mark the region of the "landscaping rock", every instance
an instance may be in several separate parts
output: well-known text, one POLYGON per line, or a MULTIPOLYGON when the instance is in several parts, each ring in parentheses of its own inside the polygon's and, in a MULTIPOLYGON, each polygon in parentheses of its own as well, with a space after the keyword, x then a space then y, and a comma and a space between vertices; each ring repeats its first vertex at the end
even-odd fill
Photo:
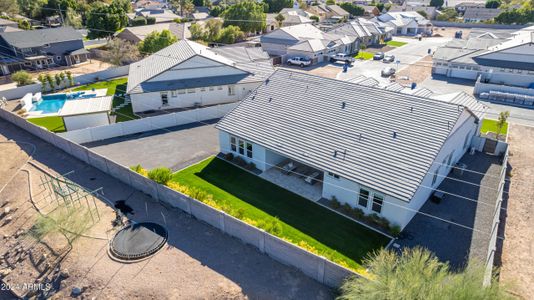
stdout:
POLYGON ((70 277, 70 275, 68 269, 65 269, 61 271, 60 276, 65 279, 70 277))
POLYGON ((82 288, 76 287, 74 287, 71 292, 71 296, 73 297, 77 297, 81 295, 83 292, 82 288))

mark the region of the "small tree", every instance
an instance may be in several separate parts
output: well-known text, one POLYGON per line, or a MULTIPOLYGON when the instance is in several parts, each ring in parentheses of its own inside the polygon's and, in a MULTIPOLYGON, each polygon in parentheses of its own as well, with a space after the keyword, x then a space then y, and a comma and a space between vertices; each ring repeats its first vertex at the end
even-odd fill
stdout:
POLYGON ((191 34, 191 39, 194 40, 205 40, 203 28, 198 24, 196 23, 190 26, 189 30, 191 34))
POLYGON ((485 6, 486 8, 495 9, 500 7, 501 3, 501 1, 499 0, 487 0, 485 4, 485 6))
POLYGON ((119 39, 113 39, 108 43, 107 47, 107 51, 103 59, 116 66, 120 66, 134 61, 139 59, 140 55, 138 47, 129 42, 119 39))
POLYGON ((61 79, 59 75, 59 73, 56 73, 54 76, 55 83, 58 88, 60 88, 61 84, 61 79))
POLYGON ((51 75, 47 73, 46 76, 46 81, 47 81, 49 86, 51 90, 54 90, 55 88, 55 84, 54 79, 51 75))
POLYGON ((498 139, 500 135, 502 130, 507 124, 507 120, 510 115, 510 112, 508 111, 501 111, 499 115, 497 125, 498 131, 496 137, 498 139))
POLYGON ((18 84, 17 85, 17 86, 21 86, 28 85, 33 83, 33 81, 30 74, 27 72, 22 70, 16 72, 11 75, 11 79, 18 84))
POLYGON ((278 13, 280 14, 276 15, 275 19, 277 22, 279 27, 282 27, 283 22, 285 19, 285 18, 282 14, 278 13))
POLYGON ((220 43, 227 44, 232 44, 236 42, 241 41, 245 38, 245 34, 244 32, 240 30, 240 28, 236 26, 231 25, 227 27, 222 29, 218 40, 216 40, 220 43))
POLYGON ((136 16, 131 22, 131 26, 142 26, 147 25, 147 19, 142 16, 136 16))
POLYGON ((144 40, 139 43, 139 51, 144 54, 151 54, 156 52, 176 42, 177 38, 168 30, 163 30, 160 32, 154 31, 146 36, 144 40))
POLYGON ((38 80, 41 84, 41 91, 44 93, 46 90, 46 78, 41 72, 38 76, 38 80))
POLYGON ((62 72, 60 72, 59 75, 60 80, 62 84, 65 83, 65 74, 62 72))
POLYGON ((328 5, 335 5, 335 0, 327 0, 326 3, 328 5))
POLYGON ((74 79, 71 72, 70 71, 66 71, 66 76, 68 80, 69 85, 72 86, 74 85, 74 79))
POLYGON ((404 249, 400 256, 395 251, 381 250, 363 262, 371 274, 371 279, 359 276, 351 278, 344 283, 341 289, 342 295, 338 298, 343 300, 354 299, 413 299, 417 300, 432 299, 478 299, 490 300, 513 299, 499 284, 495 277, 489 287, 483 287, 484 274, 485 268, 477 262, 470 262, 463 272, 452 272, 447 263, 440 262, 430 251, 420 248, 404 249))

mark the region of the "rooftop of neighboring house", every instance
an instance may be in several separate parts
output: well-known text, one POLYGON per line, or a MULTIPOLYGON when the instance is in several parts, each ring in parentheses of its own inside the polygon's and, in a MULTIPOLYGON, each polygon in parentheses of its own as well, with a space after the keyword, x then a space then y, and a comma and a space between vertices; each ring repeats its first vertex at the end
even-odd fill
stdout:
POLYGON ((127 88, 127 93, 139 93, 166 90, 172 90, 195 87, 263 81, 274 71, 270 57, 260 48, 232 47, 210 48, 195 42, 187 40, 181 40, 141 60, 130 65, 127 88), (224 76, 209 76, 209 69, 206 69, 206 73, 202 74, 202 78, 194 78, 186 80, 169 80, 154 82, 146 82, 150 79, 196 56, 220 63, 222 65, 229 66, 243 71, 247 75, 231 76, 227 77, 233 81, 226 84, 224 76))
POLYGON ((191 35, 188 28, 189 24, 187 23, 177 23, 174 22, 170 23, 159 23, 150 25, 129 27, 124 28, 124 30, 114 35, 121 37, 130 34, 134 35, 139 41, 144 40, 147 35, 155 31, 160 32, 164 30, 168 30, 179 39, 183 39, 190 38, 191 35))
POLYGON ((411 200, 453 129, 464 113, 475 115, 466 108, 455 103, 396 92, 377 87, 371 87, 359 84, 279 69, 217 124, 217 128, 262 146, 286 157, 315 168, 336 174, 344 178, 404 201, 411 200))
POLYGON ((428 24, 429 22, 428 20, 416 11, 402 11, 400 12, 388 12, 377 17, 376 18, 380 21, 385 23, 390 22, 396 26, 404 26, 408 24, 414 19, 420 25, 428 24))
POLYGON ((458 2, 457 4, 453 5, 452 6, 456 7, 457 9, 460 7, 466 8, 469 7, 485 7, 485 1, 479 2, 467 2, 463 1, 465 2, 458 2))
POLYGON ((298 25, 283 27, 260 37, 262 43, 269 42, 267 43, 292 44, 288 49, 299 50, 305 49, 310 50, 316 50, 323 45, 323 49, 334 47, 336 45, 346 45, 354 42, 357 37, 355 36, 350 36, 343 34, 324 32, 318 28, 310 24, 301 24, 298 25))
POLYGON ((15 27, 10 26, 6 26, 4 27, 0 27, 0 33, 7 32, 14 32, 23 31, 22 29, 15 27))
POLYGON ((501 10, 497 8, 492 8, 494 9, 482 7, 467 7, 463 15, 464 20, 465 19, 469 19, 474 20, 472 19, 481 20, 490 20, 498 16, 501 12, 501 10))
POLYGON ((350 36, 353 36, 361 38, 366 37, 370 37, 374 35, 379 35, 384 33, 384 31, 378 28, 378 25, 372 22, 366 20, 362 18, 358 18, 349 22, 341 24, 333 28, 328 31, 330 33, 342 34, 350 36))
POLYGON ((156 23, 169 22, 173 22, 175 18, 176 19, 180 19, 181 17, 170 10, 166 9, 143 9, 137 11, 133 13, 128 13, 127 16, 131 19, 133 19, 138 16, 142 16, 146 18, 149 17, 153 17, 156 19, 156 23))
POLYGON ((9 44, 18 48, 25 48, 40 47, 49 44, 69 41, 78 40, 82 41, 83 39, 82 35, 77 31, 71 27, 60 27, 56 28, 50 28, 44 29, 13 32, 8 32, 0 33, 0 37, 4 39, 9 44))
POLYGON ((515 61, 509 56, 497 55, 490 58, 489 55, 501 51, 509 49, 510 53, 514 53, 513 49, 523 45, 534 45, 534 31, 526 30, 521 30, 511 34, 500 33, 500 37, 494 33, 490 32, 483 32, 475 36, 471 36, 467 39, 455 39, 451 41, 444 46, 437 49, 433 57, 435 59, 458 63, 475 64, 507 68, 534 70, 534 62, 532 62, 530 57, 534 57, 534 50, 529 54, 521 52, 521 56, 526 57, 521 61, 515 61))
POLYGON ((132 3, 134 10, 137 9, 162 9, 166 7, 167 5, 168 4, 159 1, 149 0, 139 0, 139 1, 132 3))
POLYGON ((14 21, 2 18, 0 18, 0 26, 11 26, 18 27, 18 23, 14 21))

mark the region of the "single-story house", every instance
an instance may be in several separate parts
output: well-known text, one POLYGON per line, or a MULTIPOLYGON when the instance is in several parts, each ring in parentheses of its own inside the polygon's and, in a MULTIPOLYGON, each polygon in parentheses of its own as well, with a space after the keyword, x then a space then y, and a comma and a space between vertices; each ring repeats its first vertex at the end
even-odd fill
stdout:
POLYGON ((279 14, 273 13, 266 14, 266 33, 271 32, 281 27, 285 27, 290 26, 302 24, 310 24, 315 22, 309 18, 310 14, 300 9, 294 9, 288 8, 280 11, 280 16, 281 14, 284 18, 280 27, 280 25, 276 18, 279 14))
POLYGON ((130 65, 128 78, 127 93, 130 98, 134 112, 205 106, 239 101, 245 97, 265 80, 274 70, 269 56, 259 48, 231 47, 212 48, 187 40, 181 40, 141 60, 130 65))
POLYGON ((435 19, 437 15, 437 11, 436 7, 431 6, 409 5, 406 1, 404 4, 400 5, 394 5, 387 11, 390 12, 409 12, 411 11, 421 13, 419 12, 423 12, 427 15, 425 17, 430 20, 434 20, 435 19))
POLYGON ((418 13, 414 11, 408 11, 406 12, 388 12, 377 17, 372 20, 375 20, 384 23, 391 27, 395 28, 395 33, 399 35, 415 35, 421 33, 430 33, 432 30, 432 26, 431 22, 424 17, 418 13))
POLYGON ((174 22, 175 19, 181 19, 181 17, 170 10, 168 9, 139 9, 132 13, 128 13, 127 15, 130 22, 132 22, 135 18, 140 16, 146 18, 152 17, 155 18, 155 23, 174 22))
POLYGON ((252 163, 263 174, 277 173, 272 178, 285 176, 293 183, 284 187, 290 189, 320 189, 320 197, 329 200, 333 199, 361 209, 367 214, 375 213, 404 228, 470 147, 473 137, 478 135, 480 116, 464 105, 390 91, 377 87, 370 87, 348 82, 279 69, 218 123, 220 150, 223 154, 230 153, 252 163), (312 175, 317 181, 306 181, 312 175))
POLYGON ((147 35, 155 31, 160 32, 164 30, 168 30, 175 36, 179 39, 186 39, 192 37, 189 29, 190 23, 177 23, 173 22, 171 23, 157 23, 152 25, 148 25, 131 27, 127 27, 118 33, 115 34, 116 37, 130 42, 136 44, 145 39, 147 35))
POLYGON ((502 12, 500 9, 496 8, 474 7, 467 7, 463 15, 463 20, 468 23, 473 22, 482 22, 492 20, 496 17, 502 12))
POLYGON ((377 24, 362 18, 358 18, 350 22, 344 23, 334 27, 328 30, 327 32, 340 35, 345 35, 358 38, 360 43, 366 46, 378 44, 382 41, 386 41, 392 38, 391 31, 389 33, 379 28, 377 24))
POLYGON ((43 69, 55 66, 69 66, 79 64, 87 61, 89 53, 84 47, 82 35, 77 31, 71 27, 60 27, 44 29, 0 33, 0 75, 6 75, 22 69, 32 70, 43 69))
POLYGON ((313 63, 324 62, 331 55, 337 53, 342 53, 351 54, 357 52, 359 44, 358 38, 340 34, 326 33, 311 24, 302 24, 293 26, 283 27, 272 32, 261 36, 260 41, 263 49, 271 56, 283 56, 283 62, 292 57, 303 56, 312 59, 313 63))
POLYGON ((5 27, 18 28, 18 23, 14 21, 8 19, 0 18, 0 32, 2 32, 2 28, 3 29, 7 28, 5 27))
POLYGON ((309 5, 306 11, 318 17, 320 21, 334 20, 339 20, 345 18, 345 19, 349 18, 350 14, 338 5, 332 5, 321 4, 317 5, 309 5))
POLYGON ((365 5, 361 7, 364 9, 364 15, 362 16, 369 17, 374 17, 380 15, 380 10, 375 6, 374 6, 365 5))
POLYGON ((143 0, 138 0, 140 1, 132 2, 132 6, 133 10, 144 9, 151 9, 149 10, 158 9, 163 9, 168 7, 167 3, 163 1, 143 0))
POLYGON ((459 39, 455 39, 444 46, 437 49, 433 56, 433 62, 432 73, 451 77, 475 80, 479 77, 486 81, 490 81, 505 85, 521 86, 528 87, 534 80, 534 28, 531 30, 521 30, 507 38, 501 38, 497 35, 490 33, 483 33, 465 40, 459 39))
POLYGON ((462 15, 464 14, 467 9, 468 8, 472 7, 477 8, 485 8, 485 2, 463 2, 456 4, 454 7, 457 12, 462 15))

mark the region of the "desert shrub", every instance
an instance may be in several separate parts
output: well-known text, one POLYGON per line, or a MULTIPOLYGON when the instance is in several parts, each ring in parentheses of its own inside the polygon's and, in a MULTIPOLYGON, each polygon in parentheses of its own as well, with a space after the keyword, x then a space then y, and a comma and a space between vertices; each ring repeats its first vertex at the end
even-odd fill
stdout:
POLYGON ((224 159, 228 161, 232 161, 234 157, 235 156, 231 153, 225 153, 224 155, 224 159))
POLYGON ((247 163, 242 157, 238 156, 236 156, 233 160, 234 163, 239 166, 244 167, 245 167, 247 163))
POLYGON ((235 217, 239 219, 243 219, 244 217, 245 212, 244 208, 240 208, 232 214, 235 217))
POLYGON ((341 207, 341 211, 346 214, 349 215, 351 215, 352 211, 352 208, 348 203, 344 203, 341 207))
POLYGON ((159 167, 161 168, 156 168, 148 172, 148 178, 149 178, 156 182, 160 184, 165 184, 172 179, 172 172, 169 168, 163 167, 159 167))
POLYGON ((11 75, 11 79, 18 84, 16 85, 18 86, 23 86, 28 85, 33 83, 33 81, 31 75, 27 72, 22 70, 16 72, 11 75))

